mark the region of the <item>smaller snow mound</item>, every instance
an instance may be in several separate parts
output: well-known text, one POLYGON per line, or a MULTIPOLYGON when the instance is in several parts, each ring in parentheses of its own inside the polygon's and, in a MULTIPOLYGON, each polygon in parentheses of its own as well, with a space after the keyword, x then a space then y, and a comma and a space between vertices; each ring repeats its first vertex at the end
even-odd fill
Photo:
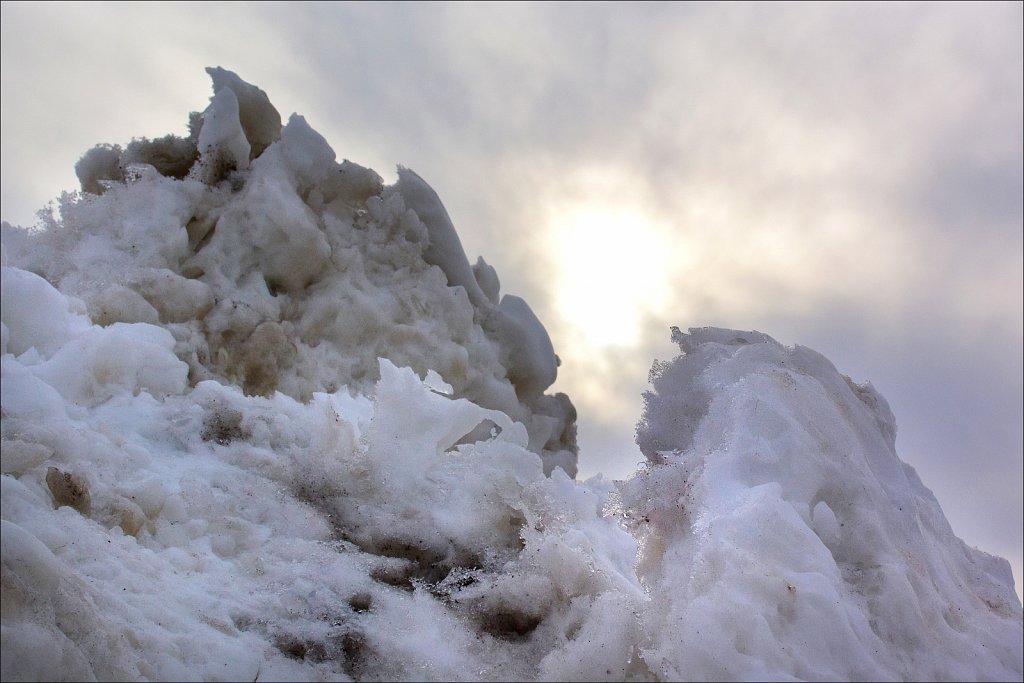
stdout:
POLYGON ((1007 562, 970 548, 955 537, 933 495, 895 454, 895 421, 886 401, 869 384, 857 385, 839 374, 827 359, 805 347, 786 348, 762 333, 705 328, 672 333, 684 354, 669 363, 656 363, 636 439, 652 465, 622 486, 623 502, 636 533, 643 539, 638 573, 654 595, 660 595, 645 619, 652 645, 642 653, 652 671, 664 679, 844 679, 849 680, 1020 679, 1022 672, 1022 612, 1007 562))

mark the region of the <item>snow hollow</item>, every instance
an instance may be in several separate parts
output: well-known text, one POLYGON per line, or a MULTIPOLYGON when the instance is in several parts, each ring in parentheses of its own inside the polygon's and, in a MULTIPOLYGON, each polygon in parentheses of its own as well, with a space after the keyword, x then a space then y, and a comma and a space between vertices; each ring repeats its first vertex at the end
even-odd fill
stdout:
POLYGON ((636 438, 649 462, 628 481, 576 480, 575 408, 565 394, 548 394, 560 364, 544 327, 523 299, 501 291, 498 273, 481 258, 471 264, 439 196, 416 172, 400 167, 396 184, 336 154, 300 115, 283 120, 262 90, 217 67, 209 106, 189 118, 190 135, 95 146, 76 165, 83 192, 62 197, 58 213, 34 229, 2 227, 2 679, 7 680, 827 680, 1021 680, 1024 630, 1008 562, 968 547, 954 535, 933 495, 895 452, 896 422, 885 400, 868 384, 855 384, 810 348, 784 347, 765 334, 709 328, 672 331, 681 355, 655 367, 636 438))

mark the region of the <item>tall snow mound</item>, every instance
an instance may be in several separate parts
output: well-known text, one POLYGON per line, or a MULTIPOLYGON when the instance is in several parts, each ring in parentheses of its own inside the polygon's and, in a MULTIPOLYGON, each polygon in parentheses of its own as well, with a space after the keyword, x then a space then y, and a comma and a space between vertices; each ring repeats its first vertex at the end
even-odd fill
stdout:
POLYGON ((1022 616, 1007 562, 968 548, 953 535, 935 500, 894 452, 895 422, 884 400, 868 385, 854 385, 814 351, 785 348, 761 333, 708 329, 675 334, 684 355, 656 366, 637 440, 650 462, 628 482, 575 481, 575 412, 564 394, 547 395, 558 365, 550 339, 525 300, 501 293, 496 271, 480 258, 471 267, 450 218, 432 187, 407 168, 390 188, 373 171, 336 159, 328 144, 297 115, 285 124, 265 93, 225 69, 210 69, 215 92, 207 111, 191 116, 190 135, 95 147, 77 165, 84 194, 66 196, 41 231, 3 225, 0 319, 0 517, 3 680, 328 680, 1019 679, 1022 675, 1022 616))
POLYGON ((547 332, 522 298, 499 295, 493 267, 472 268, 449 216, 436 192, 416 173, 400 167, 398 184, 385 187, 377 173, 346 160, 339 163, 329 144, 297 114, 285 124, 265 93, 224 68, 209 69, 215 91, 207 110, 190 118, 190 138, 135 139, 125 147, 101 144, 86 153, 76 167, 85 195, 64 197, 48 231, 35 233, 5 225, 3 238, 11 259, 84 302, 92 321, 102 326, 142 322, 161 326, 175 338, 175 355, 188 364, 190 385, 209 379, 241 386, 246 394, 270 396, 279 391, 301 401, 342 386, 369 393, 379 377, 377 358, 387 358, 424 376, 431 369, 452 385, 454 395, 506 413, 527 427, 531 448, 543 457, 547 473, 559 465, 572 477, 576 471, 575 410, 565 394, 544 395, 556 378, 557 359, 547 332), (475 273, 490 279, 491 296, 484 295, 475 273))
POLYGON ((933 494, 895 453, 896 422, 885 399, 868 383, 855 384, 818 353, 804 347, 786 348, 765 334, 712 328, 692 329, 687 335, 674 328, 673 337, 684 353, 669 363, 656 363, 636 439, 651 465, 622 486, 622 506, 643 545, 637 573, 653 597, 644 618, 652 644, 642 652, 646 663, 660 679, 887 680, 1008 680, 1022 678, 1022 614, 1008 562, 968 547, 954 535, 933 494))

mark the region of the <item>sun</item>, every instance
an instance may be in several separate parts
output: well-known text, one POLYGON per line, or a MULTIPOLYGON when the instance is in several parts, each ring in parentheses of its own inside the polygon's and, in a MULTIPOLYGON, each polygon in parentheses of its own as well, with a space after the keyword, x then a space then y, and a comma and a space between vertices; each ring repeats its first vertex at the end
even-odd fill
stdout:
POLYGON ((571 204, 551 212, 550 225, 554 253, 558 255, 555 300, 559 315, 576 342, 599 348, 632 346, 638 343, 644 314, 661 308, 666 298, 673 248, 666 229, 636 208, 598 200, 571 204))

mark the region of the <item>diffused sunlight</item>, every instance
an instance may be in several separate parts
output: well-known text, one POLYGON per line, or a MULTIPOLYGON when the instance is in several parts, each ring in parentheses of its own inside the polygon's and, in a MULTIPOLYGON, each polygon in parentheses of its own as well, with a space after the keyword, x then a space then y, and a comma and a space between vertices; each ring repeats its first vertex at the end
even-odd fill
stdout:
POLYGON ((656 310, 666 302, 668 276, 673 266, 672 257, 673 247, 664 228, 634 207, 599 201, 573 204, 552 211, 549 223, 553 252, 563 255, 557 267, 555 300, 558 312, 571 334, 588 346, 600 348, 630 346, 638 342, 641 321, 645 312, 656 310))

